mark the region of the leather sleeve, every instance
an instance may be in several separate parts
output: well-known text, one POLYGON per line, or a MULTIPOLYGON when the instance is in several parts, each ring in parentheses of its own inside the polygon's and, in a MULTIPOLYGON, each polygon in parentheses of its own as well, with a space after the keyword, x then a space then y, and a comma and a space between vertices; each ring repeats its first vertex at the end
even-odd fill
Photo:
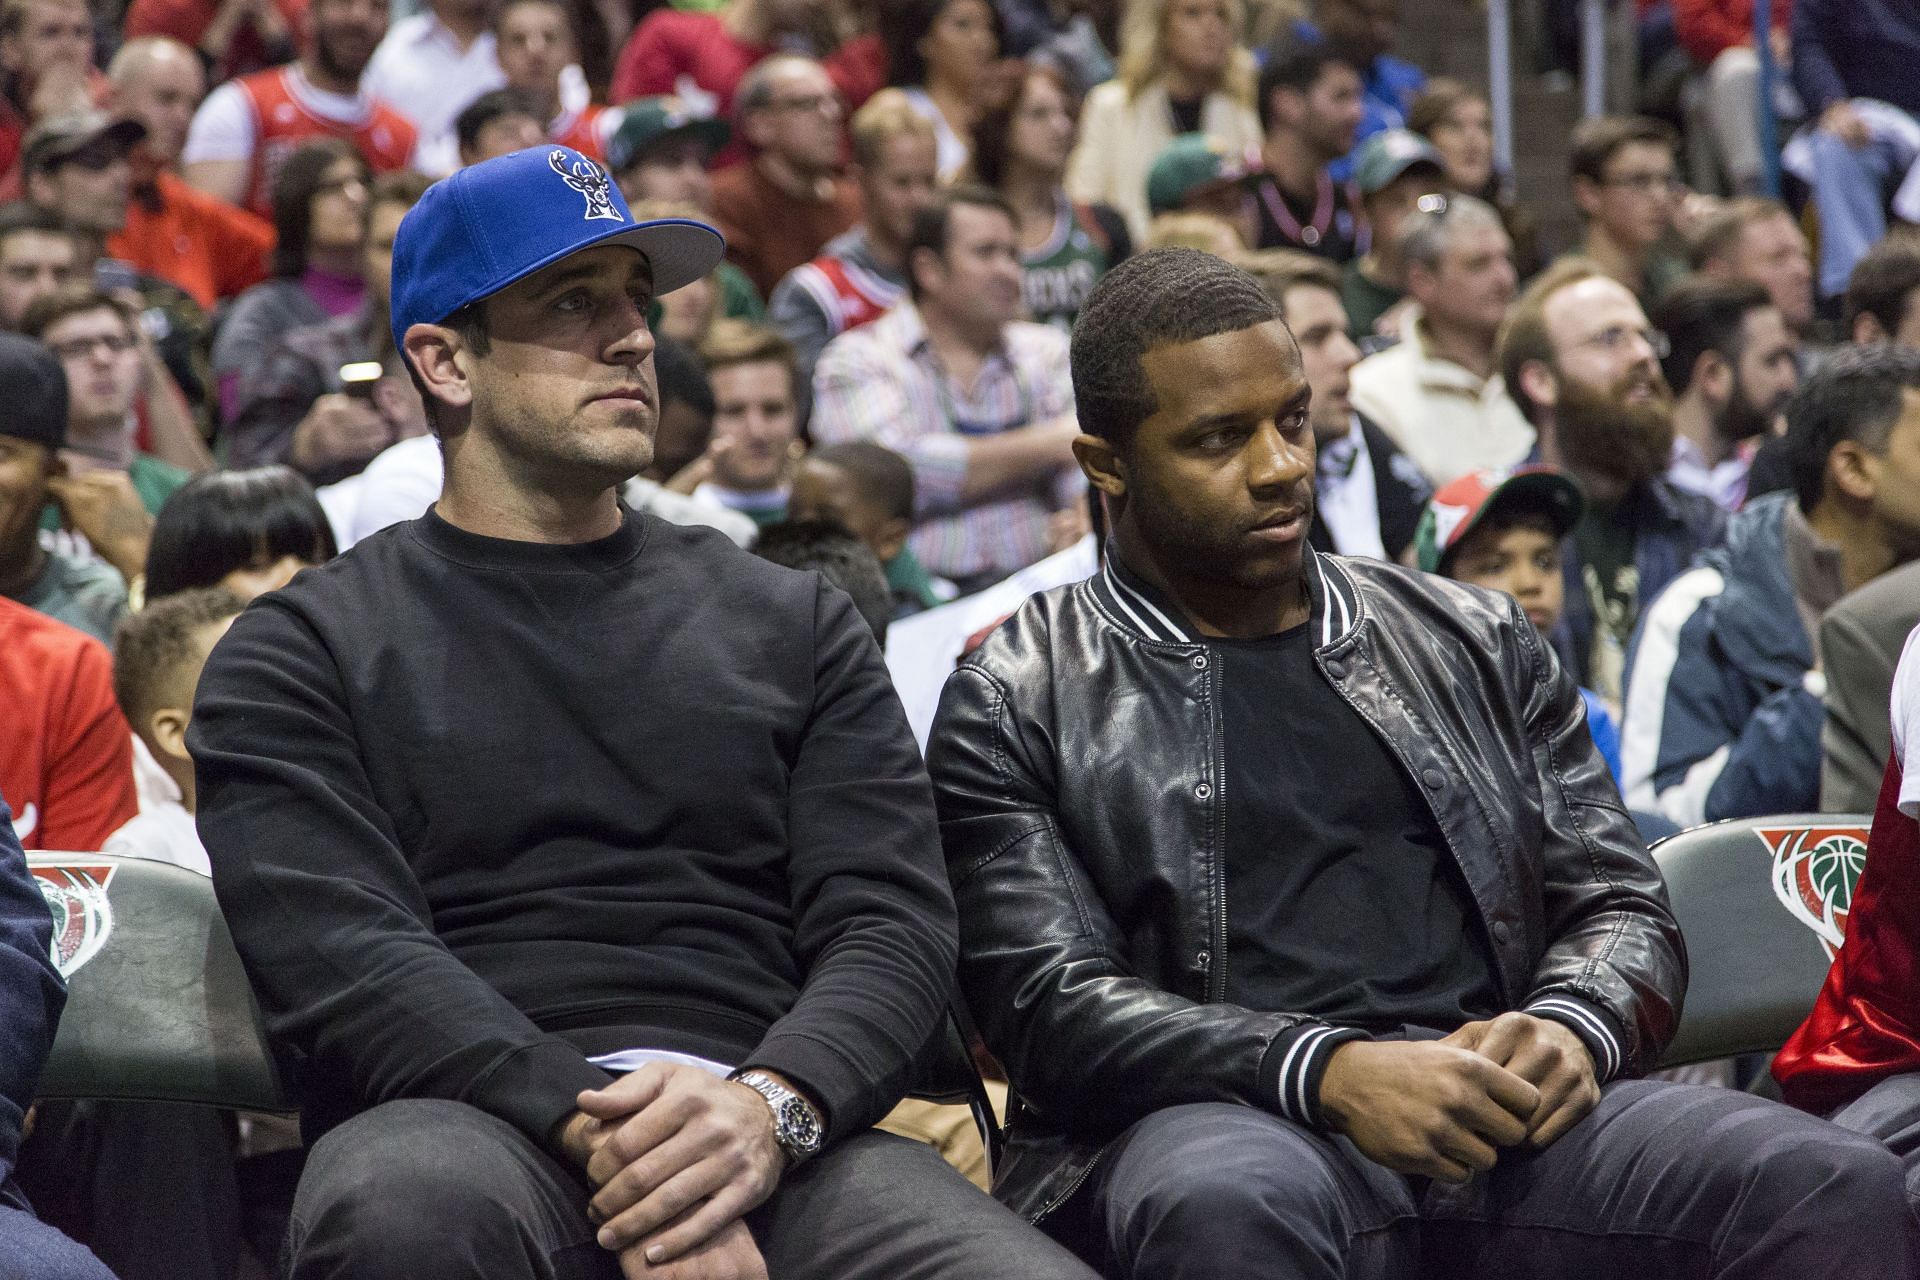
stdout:
POLYGON ((1623 1036, 1618 1074, 1639 1075, 1653 1069, 1677 1027, 1686 981, 1686 957, 1680 930, 1670 911, 1663 878, 1633 824, 1586 727, 1584 706, 1575 682, 1549 646, 1539 640, 1511 600, 1509 622, 1525 709, 1526 729, 1541 790, 1544 823, 1542 896, 1547 947, 1536 969, 1529 1005, 1558 993, 1571 996, 1605 1013, 1611 1030, 1623 1036))
POLYGON ((975 665, 962 666, 946 685, 928 749, 943 843, 960 913, 962 987, 987 1043, 1005 1066, 1020 1098, 1050 1125, 1084 1133, 1111 1133, 1165 1106, 1206 1101, 1240 1102, 1276 1111, 1279 1102, 1262 1083, 1262 1063, 1277 1036, 1304 1021, 1296 1015, 1256 1013, 1225 1003, 1198 1003, 1135 976, 1124 961, 1122 937, 1080 857, 1064 842, 1054 806, 1052 742, 1039 718, 1024 719, 1007 683, 975 665))

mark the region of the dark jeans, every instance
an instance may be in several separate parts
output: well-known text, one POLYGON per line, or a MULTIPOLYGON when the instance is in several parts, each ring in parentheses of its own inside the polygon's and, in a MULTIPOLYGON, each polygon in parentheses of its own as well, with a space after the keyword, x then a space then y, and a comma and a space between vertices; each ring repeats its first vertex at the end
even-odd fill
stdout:
MULTIPOLYGON (((288 1239, 288 1274, 295 1280, 506 1280, 619 1280, 617 1261, 595 1243, 585 1213, 587 1190, 583 1179, 504 1121, 461 1103, 411 1099, 377 1106, 331 1132, 315 1146, 298 1189, 288 1239)), ((773 1278, 780 1280, 972 1280, 987 1276, 1039 1280, 1095 1280, 1082 1263, 953 1172, 929 1146, 872 1130, 849 1138, 786 1176, 772 1198, 747 1218, 773 1278)))
POLYGON ((1243 1106, 1200 1104, 1166 1109, 1136 1124, 1109 1148, 1062 1223, 1115 1280, 1289 1280, 1293 1278, 1498 1277, 1502 1280, 1637 1277, 1808 1280, 1813 1276, 1876 1280, 1915 1276, 1919 1229, 1903 1195, 1899 1162, 1877 1143, 1778 1104, 1728 1090, 1639 1081, 1608 1085, 1596 1110, 1545 1152, 1504 1151, 1495 1169, 1458 1188, 1400 1176, 1363 1157, 1351 1144, 1243 1106))
POLYGON ((1888 1078, 1830 1117, 1833 1123, 1850 1130, 1868 1135, 1882 1142, 1904 1164, 1907 1195, 1916 1212, 1920 1214, 1920 1075, 1904 1074, 1888 1078))

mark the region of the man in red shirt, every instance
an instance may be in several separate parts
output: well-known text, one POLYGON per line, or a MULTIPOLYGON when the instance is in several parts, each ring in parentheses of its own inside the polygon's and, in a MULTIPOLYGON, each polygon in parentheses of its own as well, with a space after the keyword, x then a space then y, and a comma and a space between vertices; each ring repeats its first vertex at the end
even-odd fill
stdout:
POLYGON ((363 91, 362 74, 388 26, 388 0, 315 0, 308 9, 303 53, 297 63, 229 81, 210 93, 194 117, 182 155, 184 177, 189 184, 217 198, 240 205, 263 217, 271 217, 270 186, 279 165, 302 144, 324 136, 350 139, 377 174, 409 166, 418 136, 413 122, 363 91))
POLYGON ((106 240, 107 253, 144 273, 172 282, 210 312, 221 299, 233 297, 266 277, 267 256, 276 239, 270 222, 190 187, 175 172, 193 115, 206 90, 199 57, 182 43, 166 37, 148 37, 127 42, 113 60, 108 72, 114 111, 145 126, 146 138, 132 154, 133 180, 126 224, 106 240))
POLYGON ((123 35, 128 41, 157 36, 169 37, 191 47, 204 57, 218 82, 291 61, 296 55, 293 34, 305 14, 306 0, 131 0, 123 25, 123 35))
POLYGON ((95 51, 92 18, 84 0, 5 0, 0 3, 0 200, 12 200, 20 195, 19 155, 28 126, 45 117, 85 109, 98 103, 105 84, 93 62, 95 51))
POLYGON ((830 239, 860 222, 862 210, 859 188, 839 175, 843 105, 833 83, 820 63, 797 55, 779 54, 756 65, 740 83, 736 112, 739 132, 754 150, 751 163, 720 172, 713 181, 712 214, 727 240, 727 256, 746 273, 764 299, 787 272, 811 260, 830 239))

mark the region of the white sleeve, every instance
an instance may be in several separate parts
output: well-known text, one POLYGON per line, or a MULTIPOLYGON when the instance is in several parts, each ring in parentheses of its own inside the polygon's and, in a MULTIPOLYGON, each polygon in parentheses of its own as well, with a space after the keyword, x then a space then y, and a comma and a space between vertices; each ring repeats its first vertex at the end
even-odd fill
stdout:
POLYGON ((195 113, 182 154, 182 164, 191 164, 206 161, 229 161, 250 159, 255 149, 256 129, 252 108, 243 90, 233 81, 217 86, 206 98, 195 113))
POLYGON ((1893 684, 1890 708, 1894 750, 1902 770, 1902 783, 1898 802, 1900 812, 1920 820, 1920 626, 1908 635, 1893 684))

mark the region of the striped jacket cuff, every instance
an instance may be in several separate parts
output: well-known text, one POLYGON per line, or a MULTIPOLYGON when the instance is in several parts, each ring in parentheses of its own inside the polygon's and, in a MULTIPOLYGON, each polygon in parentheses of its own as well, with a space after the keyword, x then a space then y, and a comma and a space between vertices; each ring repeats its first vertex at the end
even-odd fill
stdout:
POLYGON ((1522 1009, 1527 1014, 1559 1022, 1575 1033, 1587 1048, 1595 1063, 1596 1083, 1606 1083, 1621 1072, 1626 1062, 1625 1047, 1611 1017, 1596 1004, 1564 992, 1556 992, 1535 998, 1522 1009))
POLYGON ((1328 1061, 1336 1047, 1352 1041, 1371 1038, 1361 1030, 1306 1021, 1276 1036, 1262 1060, 1260 1070, 1261 1096, 1277 1099, 1279 1115, 1307 1127, 1318 1128, 1323 1125, 1319 1104, 1319 1087, 1328 1061))

